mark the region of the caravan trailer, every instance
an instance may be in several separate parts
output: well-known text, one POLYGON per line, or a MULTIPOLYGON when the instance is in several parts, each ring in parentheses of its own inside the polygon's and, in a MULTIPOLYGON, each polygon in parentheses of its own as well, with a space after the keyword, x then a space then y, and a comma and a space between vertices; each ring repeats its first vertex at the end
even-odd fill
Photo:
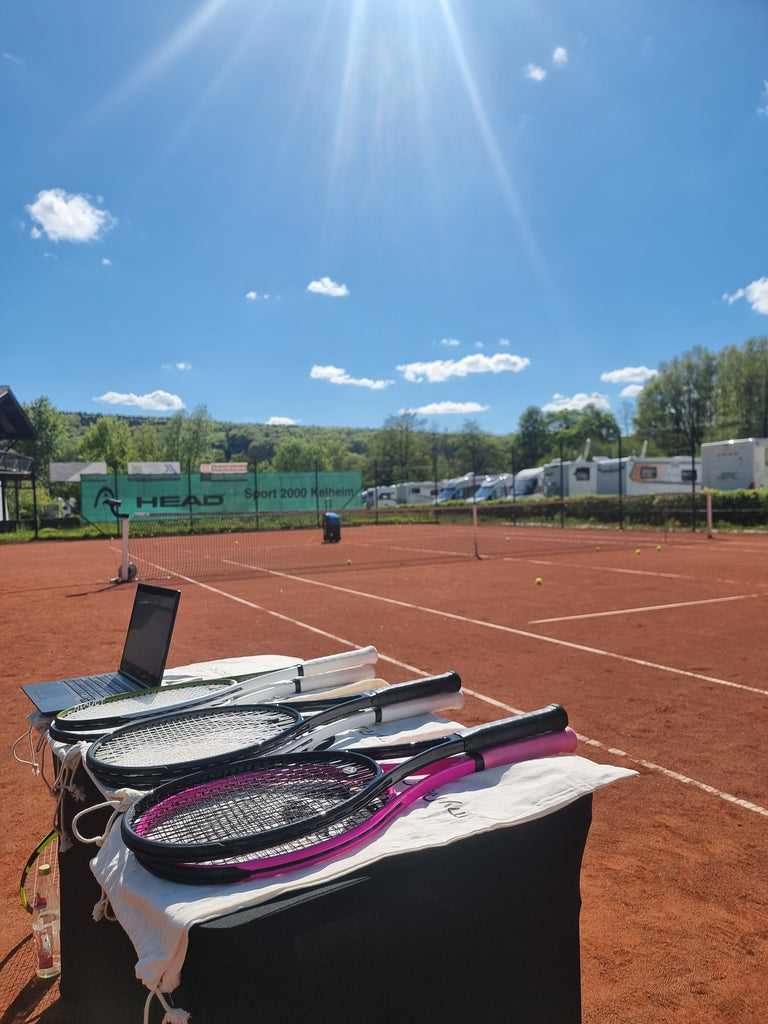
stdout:
POLYGON ((689 456, 657 457, 626 456, 620 460, 613 458, 600 460, 597 464, 597 494, 632 496, 653 493, 683 493, 701 489, 701 460, 696 458, 693 462, 689 456))
POLYGON ((582 458, 574 460, 554 460, 543 467, 543 492, 546 497, 560 497, 593 495, 597 493, 597 466, 604 458, 599 456, 593 461, 582 458))
POLYGON ((705 487, 715 490, 727 491, 739 489, 768 489, 768 438, 747 438, 716 442, 705 442, 701 446, 702 482, 705 487))
POLYGON ((437 499, 442 486, 434 481, 419 481, 403 483, 395 485, 396 500, 398 504, 425 504, 434 503, 437 499))
POLYGON ((378 507, 390 507, 397 504, 395 485, 379 485, 379 486, 367 488, 361 492, 361 497, 362 507, 370 509, 378 507))

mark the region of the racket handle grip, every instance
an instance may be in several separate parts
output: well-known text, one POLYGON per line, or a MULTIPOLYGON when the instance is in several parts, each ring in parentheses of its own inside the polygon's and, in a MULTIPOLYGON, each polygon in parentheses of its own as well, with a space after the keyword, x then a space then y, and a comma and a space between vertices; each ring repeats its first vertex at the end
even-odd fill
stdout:
POLYGON ((444 673, 416 680, 392 685, 384 689, 376 691, 376 705, 381 708, 406 701, 418 700, 454 694, 461 690, 461 679, 457 672, 450 671, 444 673))
POLYGON ((526 738, 519 741, 485 751, 482 755, 483 766, 485 770, 529 760, 573 752, 577 747, 578 739, 574 731, 569 727, 561 731, 551 732, 526 738))
POLYGON ((470 728, 463 733, 465 753, 479 752, 488 748, 512 743, 518 740, 548 732, 562 732, 568 725, 568 716, 564 708, 558 704, 550 704, 544 708, 503 719, 493 723, 470 728))
POLYGON ((378 658, 378 650, 373 646, 365 647, 305 661, 299 668, 298 675, 303 676, 310 676, 330 671, 348 665, 354 665, 375 664, 378 658))
POLYGON ((429 714, 443 710, 461 708, 464 704, 464 694, 461 690, 453 692, 424 697, 415 701, 402 702, 381 709, 378 718, 379 722, 389 722, 429 714))

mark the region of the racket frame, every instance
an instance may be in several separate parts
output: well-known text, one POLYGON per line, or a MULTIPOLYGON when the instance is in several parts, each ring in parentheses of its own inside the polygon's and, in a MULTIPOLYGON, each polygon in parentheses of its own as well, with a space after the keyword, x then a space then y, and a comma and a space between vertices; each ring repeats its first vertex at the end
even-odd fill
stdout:
POLYGON ((391 797, 395 785, 410 776, 420 774, 434 762, 463 753, 474 760, 479 770, 496 766, 494 750, 502 750, 520 740, 551 732, 563 732, 568 726, 568 715, 562 705, 552 704, 544 708, 491 723, 462 730, 452 738, 418 753, 385 772, 377 760, 362 754, 347 754, 343 751, 284 754, 242 760, 228 768, 197 773, 158 787, 134 803, 123 816, 121 826, 124 841, 130 849, 157 859, 198 862, 267 849, 320 831, 386 794, 391 797), (350 796, 314 815, 243 835, 194 843, 160 842, 141 835, 142 816, 150 814, 157 819, 165 801, 179 800, 180 794, 190 794, 231 776, 275 771, 290 766, 292 757, 299 757, 301 767, 315 763, 356 765, 370 774, 370 781, 350 796), (138 830, 132 823, 139 821, 138 830))

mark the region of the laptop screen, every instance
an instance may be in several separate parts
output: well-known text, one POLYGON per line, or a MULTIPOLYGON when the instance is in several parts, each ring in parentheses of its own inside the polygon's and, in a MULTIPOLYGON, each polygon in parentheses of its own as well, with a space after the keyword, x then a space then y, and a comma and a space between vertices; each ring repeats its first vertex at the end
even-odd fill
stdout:
POLYGON ((137 590, 120 666, 121 671, 127 673, 143 685, 148 687, 160 685, 168 654, 180 595, 180 591, 139 583, 137 590))

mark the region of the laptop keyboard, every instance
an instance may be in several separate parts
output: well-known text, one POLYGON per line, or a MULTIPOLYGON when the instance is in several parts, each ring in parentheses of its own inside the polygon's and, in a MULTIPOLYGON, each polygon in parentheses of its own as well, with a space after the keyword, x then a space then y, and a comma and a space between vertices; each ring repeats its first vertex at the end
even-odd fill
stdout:
POLYGON ((83 678, 78 678, 67 681, 71 688, 81 696, 87 699, 97 699, 107 694, 125 693, 125 683, 112 673, 83 678))

